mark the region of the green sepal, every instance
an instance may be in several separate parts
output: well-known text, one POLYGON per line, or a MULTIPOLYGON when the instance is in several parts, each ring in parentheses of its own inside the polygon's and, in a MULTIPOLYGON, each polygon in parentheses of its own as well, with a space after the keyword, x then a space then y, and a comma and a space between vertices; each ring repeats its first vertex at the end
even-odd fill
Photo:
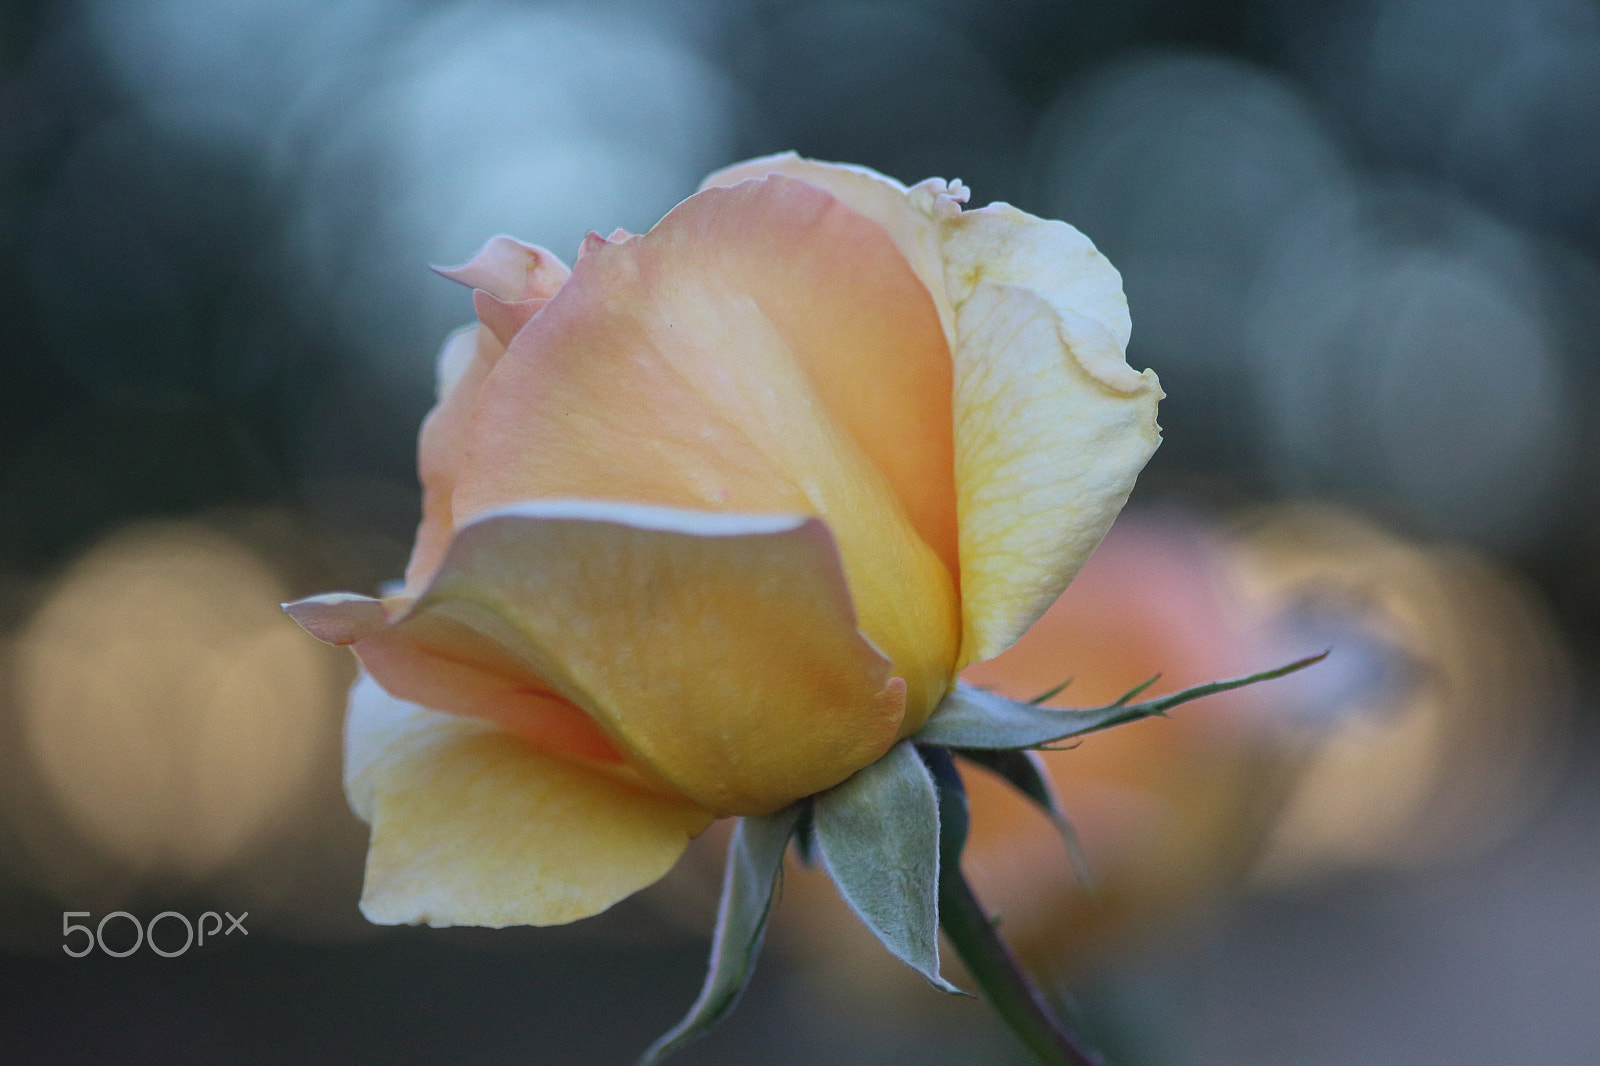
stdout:
POLYGON ((890 951, 942 991, 960 993, 940 976, 938 954, 938 901, 940 833, 937 795, 928 769, 910 742, 900 742, 879 760, 814 798, 813 827, 815 852, 850 908, 890 951))
POLYGON ((969 830, 970 823, 965 785, 948 750, 931 745, 918 745, 917 750, 928 769, 935 786, 940 820, 940 857, 942 878, 957 878, 961 876, 960 862, 969 830))
POLYGON ((1128 702, 1151 684, 1148 680, 1111 704, 1090 709, 1057 709, 1014 700, 960 682, 943 700, 914 739, 917 743, 935 744, 956 749, 995 750, 1037 748, 1147 717, 1163 715, 1167 710, 1192 700, 1281 677, 1321 661, 1329 653, 1325 651, 1278 668, 1244 677, 1198 685, 1164 697, 1137 703, 1128 702))
POLYGON ((954 753, 1000 776, 1030 800, 1049 818, 1061 837, 1075 873, 1085 889, 1092 894, 1094 890, 1092 874, 1078 834, 1061 806, 1041 757, 1032 750, 1007 750, 957 749, 954 753))
POLYGON ((816 866, 818 859, 815 849, 814 816, 814 807, 812 799, 808 798, 799 802, 800 813, 793 835, 793 844, 797 859, 804 866, 808 868, 816 866))
POLYGON ((683 1020, 654 1043, 639 1060, 638 1066, 651 1066, 706 1032, 733 1008, 750 978, 760 949, 786 847, 801 815, 802 804, 797 804, 771 815, 738 819, 729 843, 722 891, 706 979, 697 999, 683 1020))
POLYGON ((987 1000, 1041 1066, 1105 1066, 1100 1058, 1084 1050, 999 935, 996 922, 973 894, 959 865, 970 825, 966 789, 949 751, 933 745, 917 746, 936 784, 940 816, 941 846, 940 912, 944 931, 987 1000))

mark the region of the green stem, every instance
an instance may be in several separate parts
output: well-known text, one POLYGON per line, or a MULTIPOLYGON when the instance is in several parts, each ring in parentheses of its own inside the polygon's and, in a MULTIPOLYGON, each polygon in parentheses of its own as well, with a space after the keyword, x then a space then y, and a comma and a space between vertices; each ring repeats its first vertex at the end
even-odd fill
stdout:
POLYGON ((965 790, 948 749, 926 744, 918 748, 935 781, 938 797, 940 842, 939 913, 942 928, 992 1006, 1042 1066, 1103 1066, 1101 1059, 1084 1048, 1047 1003, 1043 995, 1002 938, 961 872, 960 860, 969 827, 965 790))
POLYGON ((1012 1031, 1044 1066, 1102 1066, 1098 1058, 1080 1046, 1044 1001, 1044 997, 998 933, 958 867, 940 877, 940 915, 942 927, 985 996, 1012 1031))

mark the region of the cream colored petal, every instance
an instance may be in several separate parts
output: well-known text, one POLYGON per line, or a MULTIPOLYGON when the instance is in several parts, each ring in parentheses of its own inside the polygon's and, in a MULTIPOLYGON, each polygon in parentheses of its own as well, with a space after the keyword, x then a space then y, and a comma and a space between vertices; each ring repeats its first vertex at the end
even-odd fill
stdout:
POLYGON ((763 814, 835 784, 888 750, 904 717, 905 685, 858 631, 836 549, 823 522, 794 516, 713 514, 603 502, 549 501, 489 513, 461 529, 416 615, 443 615, 488 636, 605 728, 624 752, 657 778, 718 814, 763 814))
POLYGON ((662 877, 676 861, 691 838, 709 825, 711 813, 686 801, 639 790, 578 764, 538 753, 513 736, 485 722, 440 713, 394 699, 365 676, 352 691, 346 738, 346 786, 353 809, 373 826, 361 907, 368 919, 381 924, 478 925, 557 925, 593 915, 662 877))
POLYGON ((940 221, 947 272, 946 291, 955 308, 957 474, 962 547, 963 665, 997 655, 1019 637, 1059 594, 1104 534, 1159 440, 1155 408, 1162 394, 1153 371, 1134 372, 1123 359, 1130 326, 1119 274, 1080 232, 1064 223, 1036 218, 1003 203, 947 216, 940 221))
MULTIPOLYGON (((1101 324, 1115 342, 1115 361, 1120 364, 1132 327, 1119 273, 1081 232, 1064 222, 1039 218, 1004 203, 992 203, 983 208, 945 216, 941 221, 948 296, 959 306, 980 280, 1017 285, 1034 291, 1062 315, 1089 318, 1101 324)), ((1139 375, 1125 367, 1120 371, 1106 364, 1107 386, 1131 392, 1139 388, 1139 375)))
POLYGON ((1162 394, 1154 374, 1146 370, 1130 392, 1106 385, 1107 367, 1084 353, 1121 353, 1114 336, 1095 320, 1058 311, 1036 291, 980 279, 958 309, 955 388, 958 502, 961 525, 963 616, 962 665, 994 656, 1014 642, 1054 601, 1102 537, 1127 498, 1137 475, 1160 441, 1155 407, 1162 394))

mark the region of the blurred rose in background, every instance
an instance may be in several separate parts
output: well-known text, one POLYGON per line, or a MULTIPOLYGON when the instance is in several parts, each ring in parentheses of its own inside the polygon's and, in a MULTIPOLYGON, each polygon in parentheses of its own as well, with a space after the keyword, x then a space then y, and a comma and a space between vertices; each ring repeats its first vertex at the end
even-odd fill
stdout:
MULTIPOLYGON (((375 931, 354 912, 364 838, 338 791, 339 713, 350 664, 298 636, 275 611, 279 600, 334 586, 370 591, 399 574, 418 512, 413 449, 440 338, 472 315, 467 296, 422 267, 463 260, 494 232, 513 232, 570 256, 587 229, 644 228, 717 165, 779 149, 863 163, 905 180, 937 174, 1082 228, 1122 271, 1135 323, 1128 360, 1162 374, 1166 439, 1123 522, 1035 633, 970 679, 1027 698, 1073 678, 1056 703, 1102 702, 1159 672, 1158 691, 1334 648, 1319 668, 1046 755, 1095 881, 1086 891, 1055 828, 974 768, 973 879, 1027 959, 1124 1061, 1138 1063, 1595 1062, 1600 1052, 1600 730, 1596 730, 1600 530, 1600 2, 1578 0, 1062 4, 1047 0, 580 4, 537 0, 23 0, 0 9, 0 814, 0 1039, 22 1061, 499 1062, 537 1046, 545 1063, 628 1061, 691 1000, 703 960, 718 858, 714 833, 650 896, 562 932, 375 931), (176 959, 61 955, 61 912, 250 910, 252 935, 176 959)), ((1003 1062, 1014 1052, 979 1009, 943 1001, 839 931, 838 903, 796 871, 749 1003, 684 1062, 1003 1062)))
MULTIPOLYGON (((1100 706, 1159 673, 1151 694, 1260 669, 1328 646, 1335 650, 1319 670, 1209 699, 1190 710, 1091 735, 1073 747, 1041 753, 1088 868, 1086 877, 1070 858, 1073 844, 1033 805, 984 769, 965 766, 973 826, 963 865, 1028 968, 1068 994, 1114 975, 1132 960, 1202 941, 1227 906, 1249 892, 1280 892, 1373 869, 1415 870, 1457 863, 1502 841, 1542 798, 1561 760, 1571 698, 1570 663, 1549 618, 1524 584, 1467 548, 1410 544, 1358 518, 1325 506, 1280 505, 1253 511, 1226 525, 1174 510, 1126 513, 1070 588, 1022 641, 994 660, 967 669, 966 680, 1025 700, 1069 683, 1049 705, 1100 706)), ((840 992, 840 1009, 862 1009, 862 982, 839 987, 839 957, 900 1010, 933 1007, 878 954, 818 873, 795 869, 787 886, 794 913, 780 917, 779 936, 840 992)))

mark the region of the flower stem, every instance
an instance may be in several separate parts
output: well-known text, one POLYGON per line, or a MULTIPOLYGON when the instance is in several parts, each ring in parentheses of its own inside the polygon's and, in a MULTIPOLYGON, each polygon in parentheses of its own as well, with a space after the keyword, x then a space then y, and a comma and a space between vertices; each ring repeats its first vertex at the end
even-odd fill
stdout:
POLYGON ((1100 1059, 1083 1048, 1044 1001, 1044 997, 999 934, 957 866, 940 877, 940 914, 942 927, 985 996, 1012 1031, 1043 1066, 1102 1066, 1100 1059))
POLYGON ((936 745, 923 745, 918 748, 935 781, 938 798, 940 845, 939 903, 940 924, 991 1005, 1042 1066, 1104 1066, 1100 1058, 1082 1047, 1079 1041, 1050 1008, 1043 995, 1002 938, 966 880, 959 864, 968 831, 966 792, 949 750, 936 745))

